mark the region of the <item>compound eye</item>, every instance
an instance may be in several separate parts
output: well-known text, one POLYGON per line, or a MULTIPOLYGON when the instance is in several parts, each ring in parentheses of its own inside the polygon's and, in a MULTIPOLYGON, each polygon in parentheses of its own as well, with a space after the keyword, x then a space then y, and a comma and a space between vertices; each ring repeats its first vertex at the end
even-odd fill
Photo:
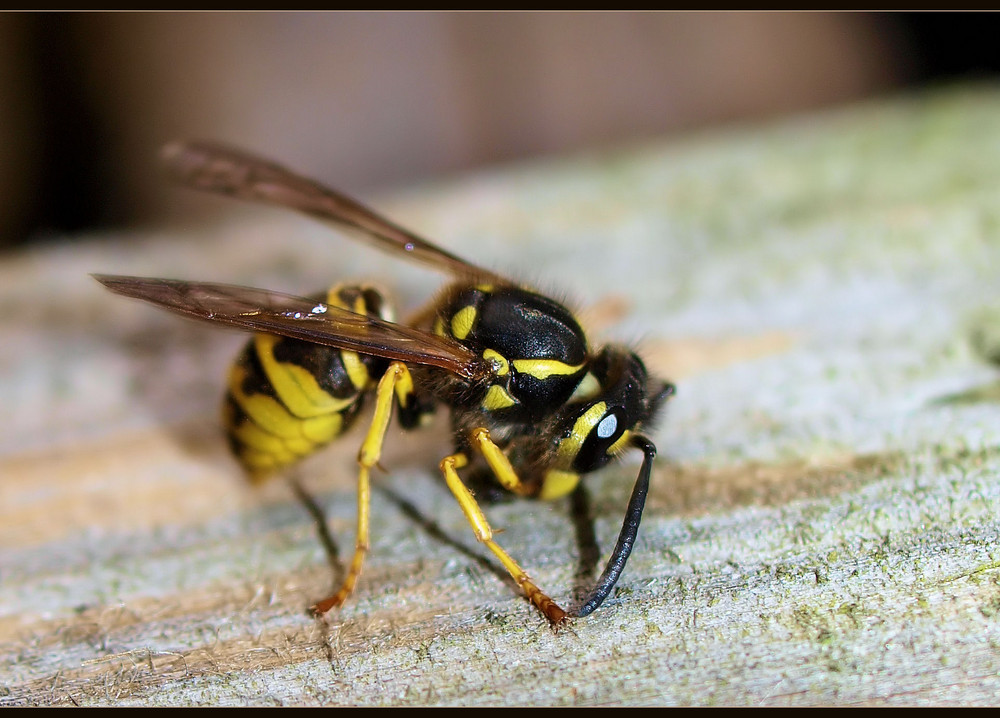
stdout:
POLYGON ((559 448, 563 454, 574 451, 573 468, 577 471, 585 473, 601 467, 611 459, 612 454, 617 453, 617 446, 627 434, 630 427, 626 415, 620 406, 610 407, 602 401, 590 405, 575 415, 572 428, 567 431, 564 440, 565 444, 559 448))
POLYGON ((619 424, 618 417, 612 412, 603 417, 596 427, 595 431, 598 438, 603 440, 607 440, 615 436, 619 424))

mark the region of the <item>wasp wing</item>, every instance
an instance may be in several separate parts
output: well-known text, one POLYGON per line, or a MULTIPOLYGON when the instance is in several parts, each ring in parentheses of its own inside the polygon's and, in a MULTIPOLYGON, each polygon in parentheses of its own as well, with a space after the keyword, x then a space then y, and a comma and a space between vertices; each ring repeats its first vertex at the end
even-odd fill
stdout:
POLYGON ((269 333, 399 361, 442 368, 455 374, 473 380, 484 376, 488 369, 484 359, 457 341, 418 329, 351 312, 319 301, 273 291, 233 285, 153 278, 94 274, 95 278, 111 291, 124 296, 140 299, 181 315, 251 331, 269 333))
POLYGON ((192 188, 293 209, 327 222, 388 253, 409 257, 461 278, 504 283, 511 283, 493 272, 471 264, 388 220, 351 198, 277 164, 241 150, 204 141, 173 142, 162 149, 162 159, 170 175, 179 182, 192 188))

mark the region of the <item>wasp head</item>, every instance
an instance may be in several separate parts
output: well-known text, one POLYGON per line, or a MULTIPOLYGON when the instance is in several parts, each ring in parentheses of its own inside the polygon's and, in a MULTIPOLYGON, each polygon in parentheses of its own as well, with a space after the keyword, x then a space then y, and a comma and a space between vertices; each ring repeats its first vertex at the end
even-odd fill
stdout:
POLYGON ((664 401, 675 392, 673 385, 651 379, 641 359, 634 353, 618 347, 604 347, 591 361, 588 374, 578 393, 584 395, 580 400, 571 402, 565 407, 557 451, 569 469, 582 474, 591 472, 603 466, 613 457, 632 444, 636 431, 651 424, 664 401))

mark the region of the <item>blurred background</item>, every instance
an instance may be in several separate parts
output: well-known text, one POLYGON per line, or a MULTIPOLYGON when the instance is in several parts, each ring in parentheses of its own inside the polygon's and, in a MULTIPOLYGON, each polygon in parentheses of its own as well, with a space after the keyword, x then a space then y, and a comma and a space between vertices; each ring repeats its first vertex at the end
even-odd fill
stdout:
POLYGON ((185 137, 212 138, 251 148, 356 195, 518 159, 597 149, 747 121, 757 121, 960 79, 991 78, 1000 67, 997 15, 930 13, 423 13, 311 12, 227 13, 0 13, 0 251, 30 242, 153 223, 176 216, 177 193, 166 191, 154 157, 164 141, 185 137))

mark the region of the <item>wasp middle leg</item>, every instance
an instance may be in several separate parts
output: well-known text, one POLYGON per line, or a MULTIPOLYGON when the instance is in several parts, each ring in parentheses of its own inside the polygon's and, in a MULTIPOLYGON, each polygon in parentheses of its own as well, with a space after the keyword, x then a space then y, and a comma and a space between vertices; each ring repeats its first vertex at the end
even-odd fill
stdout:
POLYGON ((316 603, 311 609, 314 614, 321 615, 342 604, 355 588, 369 547, 370 487, 370 470, 378 465, 386 432, 391 416, 395 396, 405 403, 412 391, 412 376, 403 362, 392 362, 380 380, 376 389, 375 408, 371 423, 358 455, 357 523, 355 549, 352 559, 340 588, 329 597, 316 603))

